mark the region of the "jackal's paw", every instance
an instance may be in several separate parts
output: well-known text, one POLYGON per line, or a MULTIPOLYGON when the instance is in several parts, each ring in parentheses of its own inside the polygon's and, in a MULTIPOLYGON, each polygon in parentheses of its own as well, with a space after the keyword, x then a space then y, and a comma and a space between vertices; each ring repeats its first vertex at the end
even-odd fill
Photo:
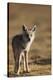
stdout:
POLYGON ((18 70, 17 75, 20 75, 20 72, 18 70))
POLYGON ((29 73, 29 72, 32 70, 28 68, 28 69, 25 71, 29 73))
POLYGON ((29 71, 28 70, 24 70, 23 73, 29 73, 29 71))
POLYGON ((24 67, 23 72, 26 72, 26 68, 25 69, 24 67))

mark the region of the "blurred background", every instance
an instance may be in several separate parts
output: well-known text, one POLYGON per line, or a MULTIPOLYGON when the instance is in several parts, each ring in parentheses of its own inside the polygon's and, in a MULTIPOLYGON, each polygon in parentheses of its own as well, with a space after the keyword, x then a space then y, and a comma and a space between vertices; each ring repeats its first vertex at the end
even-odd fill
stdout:
MULTIPOLYGON (((15 36, 15 35, 20 33, 22 30, 22 25, 24 24, 28 26, 28 28, 33 27, 34 24, 38 25, 37 26, 36 34, 35 35, 36 37, 31 47, 29 54, 29 67, 31 68, 31 72, 26 74, 22 73, 23 76, 28 75, 50 75, 51 73, 51 6, 49 5, 43 5, 29 4, 25 4, 13 3, 9 3, 8 5, 9 9, 9 14, 8 12, 9 16, 9 21, 8 19, 9 26, 9 56, 8 54, 9 58, 9 66, 8 64, 9 68, 9 76, 14 76, 13 74, 14 62, 14 58, 12 49, 12 45, 11 44, 13 36, 15 36)), ((22 69, 21 70, 22 72, 22 69)))

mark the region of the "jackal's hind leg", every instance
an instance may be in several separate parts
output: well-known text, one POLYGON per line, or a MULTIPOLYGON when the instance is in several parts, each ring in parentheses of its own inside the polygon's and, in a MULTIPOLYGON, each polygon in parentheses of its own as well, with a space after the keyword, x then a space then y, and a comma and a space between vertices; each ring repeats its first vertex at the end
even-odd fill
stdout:
POLYGON ((18 63, 20 62, 16 61, 15 60, 14 71, 16 74, 17 72, 19 67, 18 63))
POLYGON ((17 73, 19 69, 19 65, 20 67, 19 63, 19 59, 20 55, 18 53, 15 57, 15 63, 14 67, 14 71, 17 75, 17 73))

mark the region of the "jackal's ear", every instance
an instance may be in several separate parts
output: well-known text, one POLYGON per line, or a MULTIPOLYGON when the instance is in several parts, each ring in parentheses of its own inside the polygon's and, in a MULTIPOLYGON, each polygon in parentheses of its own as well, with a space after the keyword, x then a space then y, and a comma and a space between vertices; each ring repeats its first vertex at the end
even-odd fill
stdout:
POLYGON ((35 31, 36 29, 36 25, 34 25, 32 29, 32 31, 35 31))
POLYGON ((23 27, 22 25, 23 31, 27 31, 28 30, 26 25, 24 23, 23 27))

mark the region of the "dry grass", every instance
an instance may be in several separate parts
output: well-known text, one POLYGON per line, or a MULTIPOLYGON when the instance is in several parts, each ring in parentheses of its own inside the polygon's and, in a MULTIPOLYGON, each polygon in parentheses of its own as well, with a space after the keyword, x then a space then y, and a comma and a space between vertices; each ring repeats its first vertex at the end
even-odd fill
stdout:
MULTIPOLYGON (((41 65, 33 64, 29 64, 30 72, 28 73, 24 73, 23 70, 23 66, 21 66, 21 71, 19 76, 37 76, 46 75, 50 75, 51 73, 51 66, 49 65, 41 65)), ((9 66, 10 70, 9 73, 9 77, 15 77, 19 75, 14 74, 13 69, 13 65, 11 65, 9 66)))
POLYGON ((8 64, 9 68, 9 76, 18 76, 13 74, 14 63, 14 59, 12 49, 11 43, 12 41, 12 37, 17 34, 21 32, 22 26, 24 24, 25 24, 30 27, 31 26, 33 26, 33 24, 36 24, 37 26, 36 38, 35 38, 34 42, 31 47, 31 49, 29 53, 29 66, 31 69, 30 73, 23 73, 23 71, 22 67, 23 67, 21 64, 21 72, 20 76, 24 76, 31 75, 29 76, 34 75, 38 75, 36 76, 41 75, 50 75, 51 73, 51 12, 50 14, 51 7, 49 6, 33 5, 23 4, 9 4, 9 66, 8 64))

